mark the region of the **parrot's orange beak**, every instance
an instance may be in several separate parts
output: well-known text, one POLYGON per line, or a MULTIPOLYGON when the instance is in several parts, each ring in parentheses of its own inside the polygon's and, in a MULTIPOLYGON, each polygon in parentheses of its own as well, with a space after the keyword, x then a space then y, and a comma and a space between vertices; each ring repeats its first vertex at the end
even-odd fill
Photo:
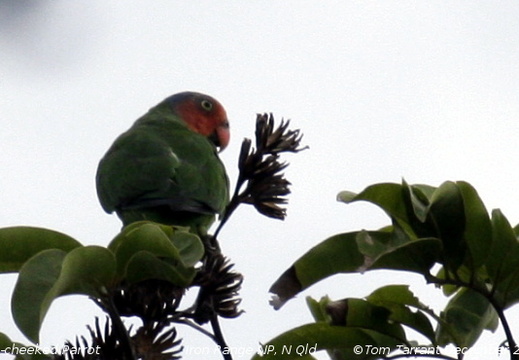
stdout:
POLYGON ((219 152, 223 151, 228 145, 230 140, 230 136, 229 123, 226 119, 223 123, 216 128, 216 136, 218 139, 219 152))
POLYGON ((214 143, 217 148, 219 148, 219 152, 223 151, 227 146, 229 144, 230 136, 229 124, 227 120, 223 122, 214 129, 213 133, 209 134, 209 139, 214 143))

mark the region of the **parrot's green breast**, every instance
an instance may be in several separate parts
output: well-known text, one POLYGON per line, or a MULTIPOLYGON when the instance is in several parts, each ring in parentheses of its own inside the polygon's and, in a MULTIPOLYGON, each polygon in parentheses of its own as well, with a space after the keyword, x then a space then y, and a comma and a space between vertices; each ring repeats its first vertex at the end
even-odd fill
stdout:
POLYGON ((172 225, 190 226, 195 232, 206 231, 217 215, 222 213, 229 199, 229 184, 225 169, 217 154, 216 147, 205 137, 192 131, 180 120, 172 114, 163 115, 150 112, 139 120, 126 132, 117 139, 100 162, 96 178, 97 191, 102 206, 109 214, 115 210, 125 225, 138 220, 149 220, 172 225))

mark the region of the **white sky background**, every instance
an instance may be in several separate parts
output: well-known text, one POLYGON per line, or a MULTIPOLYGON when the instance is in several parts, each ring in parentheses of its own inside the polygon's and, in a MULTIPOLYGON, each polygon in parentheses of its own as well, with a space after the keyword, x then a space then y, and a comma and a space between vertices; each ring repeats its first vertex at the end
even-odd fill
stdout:
MULTIPOLYGON (((285 1, 281 2, 195 1, 12 1, 0 0, 0 226, 29 225, 45 227, 68 233, 84 244, 106 245, 121 227, 117 217, 104 214, 96 198, 94 179, 97 163, 115 138, 151 107, 170 94, 190 89, 213 95, 225 105, 232 125, 232 144, 222 155, 231 179, 235 179, 237 156, 242 138, 252 137, 256 112, 273 112, 277 118, 291 118, 293 128, 301 128, 310 150, 291 157, 287 175, 293 184, 286 222, 267 219, 247 208, 241 208, 221 234, 222 248, 245 276, 242 293, 244 314, 237 320, 221 321, 229 346, 254 348, 289 328, 312 321, 304 301, 304 296, 363 297, 379 286, 393 282, 414 284, 412 289, 426 301, 444 302, 442 296, 433 287, 425 287, 422 278, 405 273, 385 272, 337 276, 309 289, 277 312, 268 307, 268 287, 293 261, 314 245, 335 233, 383 226, 389 221, 376 207, 365 204, 345 205, 334 201, 339 190, 359 191, 375 182, 400 182, 403 176, 408 182, 437 185, 446 180, 466 180, 475 186, 489 209, 500 207, 514 225, 519 221, 517 158, 517 136, 519 132, 519 3, 515 1, 488 2, 476 1, 285 1)), ((86 299, 77 296, 58 299, 49 312, 42 330, 42 345, 59 345, 78 334, 86 334, 85 327, 99 311, 86 299)), ((10 297, 15 275, 1 275, 0 329, 17 341, 26 341, 11 322, 10 297)), ((501 330, 496 334, 487 333, 468 358, 497 358, 497 346, 504 338, 501 330)), ((212 347, 212 342, 181 326, 185 348, 197 346, 212 347)), ((508 312, 512 320, 517 320, 517 309, 508 312)), ((190 355, 185 359, 208 358, 190 355)))

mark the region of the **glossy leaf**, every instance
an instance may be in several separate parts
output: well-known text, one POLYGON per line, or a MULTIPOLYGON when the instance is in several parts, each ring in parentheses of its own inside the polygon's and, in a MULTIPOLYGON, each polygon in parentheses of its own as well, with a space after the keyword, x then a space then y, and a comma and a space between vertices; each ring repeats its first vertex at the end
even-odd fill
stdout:
POLYGON ((516 224, 516 226, 514 226, 513 230, 515 235, 519 238, 519 224, 516 224))
MULTIPOLYGON (((425 184, 417 184, 409 185, 404 181, 403 180, 403 184, 410 188, 412 190, 416 197, 418 199, 423 203, 430 203, 430 199, 431 200, 434 193, 437 189, 437 187, 432 186, 425 184)), ((422 217, 422 221, 425 221, 426 217, 422 217)))
MULTIPOLYGON (((448 297, 452 295, 458 291, 460 287, 459 285, 449 284, 442 284, 441 289, 443 294, 448 297)), ((446 272, 445 267, 442 266, 438 271, 436 275, 437 279, 445 280, 446 278, 446 272)), ((458 273, 459 275, 459 270, 458 273)))
MULTIPOLYGON (((333 314, 327 307, 332 301, 328 296, 324 296, 318 301, 307 295, 306 302, 308 307, 313 317, 316 322, 323 322, 332 325, 332 318, 333 314)), ((330 359, 334 359, 334 350, 330 348, 327 352, 330 359)), ((342 316, 345 320, 346 315, 345 311, 342 311, 344 315, 342 316)))
POLYGON ((13 341, 5 334, 0 332, 0 350, 4 350, 13 344, 13 341))
POLYGON ((375 305, 363 299, 349 298, 335 301, 331 301, 326 295, 318 303, 313 300, 307 300, 307 304, 310 304, 315 314, 314 318, 323 319, 317 321, 325 321, 331 325, 368 329, 372 330, 400 339, 405 339, 405 334, 402 327, 397 323, 389 320, 390 310, 384 307, 375 305))
POLYGON ((85 246, 73 250, 64 257, 59 277, 47 296, 47 301, 51 302, 55 298, 62 295, 75 294, 80 294, 95 297, 99 297, 106 293, 106 289, 113 285, 115 278, 115 259, 113 253, 104 247, 98 246, 85 246))
POLYGON ((372 231, 374 232, 361 231, 341 234, 332 237, 314 247, 295 262, 272 286, 270 291, 278 296, 278 300, 275 304, 276 309, 280 307, 288 300, 304 289, 329 276, 340 273, 361 273, 369 270, 380 269, 386 269, 412 271, 420 273, 427 273, 437 260, 441 249, 441 243, 436 239, 420 239, 412 241, 407 240, 395 232, 372 231))
MULTIPOLYGON (((404 194, 403 199, 408 198, 408 202, 411 206, 412 212, 417 221, 414 223, 425 223, 427 219, 428 207, 430 198, 426 195, 425 191, 430 189, 425 189, 419 186, 411 186, 404 181, 403 182, 403 188, 404 194)), ((413 218, 409 217, 410 223, 413 218)), ((418 224, 415 224, 414 228, 418 224)), ((409 214, 409 210, 407 213, 409 214)))
POLYGON ((194 234, 190 233, 186 231, 181 231, 177 230, 170 236, 171 240, 179 252, 180 258, 183 263, 186 267, 191 267, 196 265, 202 258, 204 254, 204 246, 202 242, 199 237, 194 234))
POLYGON ((382 183, 369 186, 361 192, 357 194, 347 191, 343 191, 338 194, 337 199, 348 204, 357 201, 368 201, 380 207, 391 217, 406 220, 407 218, 407 211, 402 201, 402 185, 394 183, 382 183))
POLYGON ((316 322, 324 322, 331 323, 331 319, 330 314, 326 310, 326 305, 333 301, 327 296, 323 297, 318 301, 309 296, 305 298, 307 305, 313 317, 316 322))
MULTIPOLYGON (((148 277, 155 273, 158 278, 172 278, 171 274, 175 272, 190 277, 193 270, 187 270, 195 265, 202 257, 204 253, 204 247, 199 237, 181 229, 146 221, 131 224, 123 229, 108 246, 116 255, 118 276, 123 279, 127 276, 133 279, 148 277), (145 251, 148 255, 139 254, 145 251), (154 258, 162 263, 151 260, 154 258), (137 273, 143 272, 142 276, 137 273), (148 265, 152 267, 147 269, 148 265)), ((184 283, 186 279, 175 282, 184 283)))
POLYGON ((294 263, 289 269, 282 274, 275 283, 271 286, 270 291, 278 296, 281 303, 280 306, 301 291, 319 281, 337 273, 352 272, 356 272, 364 262, 364 257, 358 250, 356 240, 357 232, 340 234, 333 236, 311 249, 294 263))
MULTIPOLYGON (((471 347, 485 329, 494 331, 498 324, 498 316, 487 298, 492 295, 494 302, 504 309, 519 302, 519 225, 513 229, 499 210, 494 211, 491 219, 477 192, 470 184, 462 181, 455 182, 447 181, 438 188, 426 185, 410 185, 403 181, 402 185, 387 183, 371 185, 358 194, 346 191, 338 194, 338 200, 347 203, 358 201, 369 201, 384 210, 391 219, 391 224, 378 231, 361 231, 336 235, 319 244, 304 255, 275 282, 270 290, 280 297, 281 304, 308 287, 326 277, 338 273, 352 273, 378 269, 391 269, 417 272, 424 275, 426 281, 440 284, 447 296, 453 295, 442 313, 438 316, 415 297, 406 285, 390 285, 377 290, 367 297, 365 301, 358 299, 347 299, 336 301, 324 298, 319 302, 309 299, 308 304, 315 319, 321 324, 368 329, 379 335, 389 336, 401 342, 408 341, 383 326, 387 323, 406 326, 426 336, 431 343, 441 345, 454 344, 460 347, 471 347), (429 273, 435 263, 442 265, 436 280, 429 273), (437 320, 437 328, 434 332, 431 320, 437 320), (470 286, 481 291, 470 290, 470 286)), ((355 358, 346 350, 341 358, 355 358)), ((333 351, 329 356, 335 358, 333 351)))
POLYGON ((391 321, 402 324, 411 328, 425 336, 429 339, 431 343, 435 343, 435 333, 432 325, 429 319, 424 313, 432 313, 430 309, 419 301, 409 289, 408 285, 387 285, 376 290, 367 297, 367 301, 373 304, 387 308, 391 311, 389 318, 391 321), (417 311, 412 311, 411 308, 417 309, 417 311))
POLYGON ((466 254, 466 244, 463 237, 465 229, 465 218, 463 200, 459 189, 455 183, 448 181, 440 186, 432 195, 431 202, 429 209, 429 216, 436 230, 436 234, 431 234, 441 239, 443 245, 445 265, 449 268, 450 271, 455 271, 462 263, 466 254))
POLYGON ((403 230, 407 232, 408 236, 419 238, 433 238, 437 237, 437 233, 431 220, 429 212, 431 200, 437 188, 426 185, 410 185, 403 181, 403 203, 405 204, 407 211, 407 222, 404 227, 400 221, 399 223, 403 230), (413 231, 408 231, 409 227, 413 231))
POLYGON ((151 252, 143 251, 139 251, 131 257, 131 258, 128 262, 126 272, 126 280, 133 283, 151 279, 158 279, 168 281, 180 287, 185 287, 189 285, 195 277, 196 271, 193 267, 185 267, 182 263, 169 262, 158 257, 151 252))
POLYGON ((437 238, 425 238, 412 241, 394 241, 398 237, 393 233, 360 231, 357 240, 360 252, 365 255, 365 261, 362 267, 357 270, 364 271, 378 269, 386 269, 410 271, 422 274, 426 274, 438 259, 441 252, 441 245, 437 238))
MULTIPOLYGON (((405 333, 401 325, 396 322, 390 321, 390 310, 386 307, 375 305, 367 301, 362 299, 349 298, 345 300, 346 315, 344 325, 348 327, 367 329, 372 330, 399 340, 401 342, 405 342, 406 338, 405 333)), ((327 306, 332 306, 333 302, 327 306)))
POLYGON ((358 194, 348 191, 343 191, 338 194, 337 199, 347 204, 358 201, 365 201, 373 203, 382 209, 386 214, 399 223, 406 232, 410 234, 413 232, 409 225, 411 221, 408 216, 409 209, 408 209, 404 200, 404 186, 396 183, 382 183, 369 186, 358 194))
POLYGON ((40 252, 25 263, 20 270, 19 276, 13 292, 11 306, 14 320, 16 324, 25 336, 35 343, 38 343, 39 332, 42 322, 50 304, 45 301, 46 296, 51 290, 60 275, 62 263, 67 253, 64 251, 55 249, 51 249, 40 252))
POLYGON ((109 246, 115 253, 117 261, 117 271, 118 275, 124 278, 126 275, 126 269, 131 258, 139 252, 146 251, 161 257, 171 259, 176 261, 180 261, 180 255, 178 249, 174 246, 169 237, 167 232, 160 225, 153 223, 144 223, 139 226, 135 226, 131 228, 125 228, 112 242, 109 246))
POLYGON ((469 250, 471 262, 469 265, 472 269, 477 270, 483 265, 488 257, 492 242, 492 228, 489 216, 485 206, 474 188, 466 182, 459 181, 455 184, 457 185, 463 200, 463 204, 466 222, 463 236, 469 250))
POLYGON ((160 233, 164 234, 170 239, 176 231, 184 233, 189 231, 188 227, 175 226, 171 226, 158 223, 150 221, 140 221, 134 222, 124 227, 118 235, 112 240, 108 246, 109 249, 115 253, 120 245, 125 241, 126 237, 131 236, 132 233, 136 231, 139 232, 144 232, 144 234, 151 229, 156 230, 160 233))
POLYGON ((67 252, 82 245, 78 241, 65 234, 55 231, 47 229, 35 227, 17 226, 19 227, 9 227, 0 229, 0 273, 13 272, 18 272, 25 262, 33 256, 44 250, 51 249, 59 249, 67 252))
POLYGON ((459 347, 472 347, 485 329, 493 331, 498 327, 498 319, 497 314, 487 299, 478 293, 467 288, 463 288, 451 299, 440 316, 442 320, 437 331, 437 343, 442 346, 452 343, 459 347))
POLYGON ((496 299, 500 305, 504 308, 511 306, 519 301, 519 243, 512 227, 500 210, 494 210, 492 213, 492 223, 493 237, 491 251, 486 263, 487 270, 493 284, 496 299))
POLYGON ((114 280, 115 270, 115 260, 112 253, 108 249, 97 246, 88 246, 74 249, 68 254, 60 250, 46 250, 31 258, 22 268, 13 293, 12 304, 13 317, 20 330, 33 342, 38 342, 39 332, 41 325, 48 310, 54 299, 62 295, 77 294, 99 297, 114 280))

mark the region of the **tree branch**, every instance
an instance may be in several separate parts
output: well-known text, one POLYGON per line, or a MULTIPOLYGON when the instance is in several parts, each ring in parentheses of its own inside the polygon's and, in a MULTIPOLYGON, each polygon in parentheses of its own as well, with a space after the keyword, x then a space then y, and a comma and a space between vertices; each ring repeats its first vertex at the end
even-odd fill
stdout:
POLYGON ((519 355, 515 354, 515 352, 518 348, 512 333, 510 326, 502 308, 497 302, 493 296, 493 293, 484 288, 479 287, 474 284, 467 284, 460 281, 455 281, 448 279, 441 279, 436 277, 429 273, 426 277, 426 281, 430 283, 434 283, 440 285, 453 285, 468 288, 476 292, 485 297, 492 306, 496 312, 503 327, 508 344, 509 345, 510 357, 511 360, 519 360, 519 355))
POLYGON ((214 335, 214 339, 218 346, 222 355, 225 360, 232 360, 232 355, 226 343, 222 333, 220 325, 219 326, 218 315, 214 313, 211 317, 210 322, 213 329, 214 335))
POLYGON ((95 301, 102 309, 108 313, 118 340, 120 341, 121 347, 126 358, 130 360, 136 360, 137 358, 133 347, 131 341, 129 334, 114 304, 112 296, 107 294, 105 297, 105 301, 98 299, 95 301))

